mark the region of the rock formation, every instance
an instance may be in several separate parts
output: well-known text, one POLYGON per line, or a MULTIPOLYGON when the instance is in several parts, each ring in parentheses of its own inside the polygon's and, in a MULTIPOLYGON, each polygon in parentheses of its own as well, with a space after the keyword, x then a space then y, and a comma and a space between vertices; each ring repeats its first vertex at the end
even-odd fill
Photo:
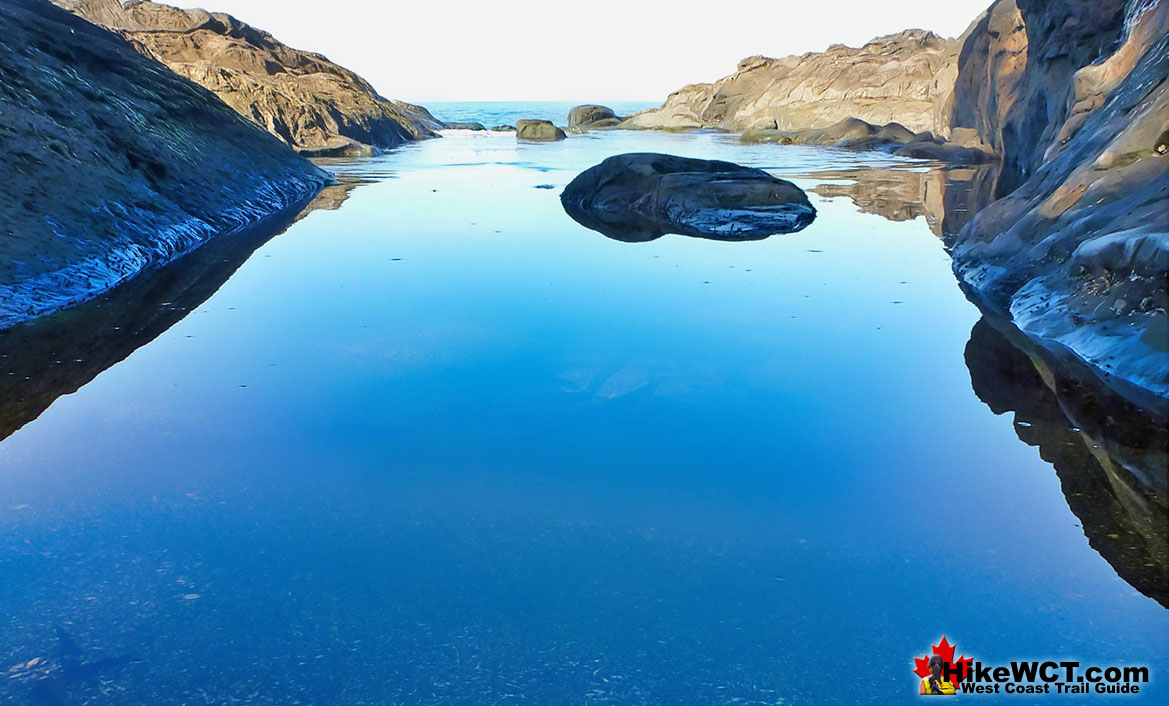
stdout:
POLYGON ((1169 3, 1144 0, 1046 3, 1035 0, 998 0, 988 14, 986 36, 975 31, 966 42, 955 99, 955 120, 975 123, 981 138, 1005 153, 998 193, 1022 183, 979 213, 952 243, 955 271, 970 297, 987 311, 1010 318, 1021 331, 1052 350, 1068 353, 1091 365, 1114 390, 1163 414, 1169 395, 1169 160, 1157 147, 1169 121, 1169 3), (1013 19, 1014 35, 1006 36, 991 23, 1004 16, 1013 19), (994 50, 1005 41, 1012 51, 994 50), (983 45, 991 47, 991 57, 982 54, 983 45))
POLYGON ((304 202, 331 179, 277 140, 238 115, 214 95, 133 50, 124 40, 42 0, 7 0, 0 4, 0 22, 6 35, 0 45, 0 153, 4 153, 4 176, 0 183, 0 329, 90 298, 151 267, 173 260, 218 234, 234 231, 304 202))
POLYGON ((948 100, 954 81, 958 42, 920 30, 911 30, 875 39, 858 49, 835 44, 826 51, 776 59, 756 56, 741 61, 736 72, 713 83, 691 84, 671 94, 660 109, 640 112, 622 123, 622 127, 636 129, 720 128, 739 133, 752 128, 791 130, 827 127, 850 117, 881 125, 895 121, 916 132, 941 128, 935 106, 948 100))
POLYGON ((226 104, 306 155, 368 155, 378 150, 434 135, 443 126, 422 107, 383 98, 363 78, 320 55, 290 48, 267 33, 225 14, 196 9, 186 10, 143 0, 124 4, 119 0, 51 0, 56 4, 94 23, 118 33, 141 52, 217 94, 226 104))
POLYGON ((529 141, 543 142, 558 141, 566 138, 565 131, 546 120, 518 120, 515 127, 517 139, 529 141))
POLYGON ((762 239, 770 235, 801 230, 814 220, 816 212, 801 189, 762 170, 720 161, 711 161, 651 153, 634 153, 614 156, 578 175, 561 193, 561 201, 567 213, 576 221, 611 238, 629 242, 643 242, 671 233, 721 240, 737 241, 762 239))
POLYGON ((608 128, 617 126, 624 119, 619 117, 608 107, 590 104, 576 106, 570 110, 567 121, 569 132, 582 133, 594 129, 608 128))

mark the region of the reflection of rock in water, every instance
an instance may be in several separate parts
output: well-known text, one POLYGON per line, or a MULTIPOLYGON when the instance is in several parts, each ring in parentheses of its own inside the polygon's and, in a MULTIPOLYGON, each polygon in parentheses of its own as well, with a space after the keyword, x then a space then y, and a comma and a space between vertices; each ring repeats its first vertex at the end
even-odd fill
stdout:
POLYGON ((832 198, 843 197, 851 199, 861 212, 879 215, 891 221, 908 221, 924 216, 932 231, 939 236, 955 234, 982 207, 989 202, 997 170, 997 164, 979 167, 939 168, 922 171, 918 168, 871 168, 817 172, 807 176, 814 179, 829 179, 845 183, 823 183, 809 190, 823 197, 832 198))
POLYGON ((355 184, 329 186, 297 212, 287 212, 251 229, 216 239, 162 269, 144 274, 90 302, 0 332, 0 441, 37 417, 60 396, 70 394, 174 325, 218 290, 257 248, 314 210, 331 210, 339 207, 355 184))
POLYGON ((1139 408, 1110 392, 1082 366, 1072 361, 1057 361, 1052 354, 1036 348, 1012 325, 983 319, 974 326, 965 354, 975 393, 997 414, 1014 411, 1017 436, 1029 445, 1038 446, 1042 458, 1054 466, 1070 508, 1079 519, 1091 546, 1133 587, 1169 608, 1169 432, 1164 408, 1151 412, 1139 408))

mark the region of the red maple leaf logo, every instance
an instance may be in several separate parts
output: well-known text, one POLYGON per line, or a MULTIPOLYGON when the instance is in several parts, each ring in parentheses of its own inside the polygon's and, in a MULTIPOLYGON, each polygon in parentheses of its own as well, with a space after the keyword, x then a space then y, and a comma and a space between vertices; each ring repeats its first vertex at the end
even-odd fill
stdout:
MULTIPOLYGON (((973 658, 966 658, 963 654, 956 662, 954 658, 955 646, 948 643, 944 635, 939 644, 932 646, 932 653, 941 657, 944 670, 948 665, 951 670, 957 670, 956 676, 953 677, 953 681, 957 682, 967 677, 972 669, 973 658)), ((930 655, 920 658, 914 658, 915 666, 914 673, 923 678, 930 676, 930 669, 929 665, 930 655)))

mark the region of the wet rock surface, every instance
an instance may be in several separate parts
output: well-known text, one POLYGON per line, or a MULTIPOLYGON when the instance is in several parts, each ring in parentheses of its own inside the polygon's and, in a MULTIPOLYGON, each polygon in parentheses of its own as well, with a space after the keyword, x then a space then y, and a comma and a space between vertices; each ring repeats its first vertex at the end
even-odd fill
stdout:
MULTIPOLYGON (((1169 160, 1157 151, 1157 141, 1169 120, 1169 5, 1132 0, 1125 6, 1121 41, 1093 63, 1071 73, 1066 57, 1086 56, 1117 36, 1116 24, 1098 23, 1095 34, 1082 28, 1064 40, 1064 84, 1052 80, 1052 62, 1030 61, 1014 82, 1066 98, 1063 122, 1044 122, 1043 116, 1007 114, 1006 121, 983 126, 987 142, 1009 135, 1029 135, 1038 140, 1032 149, 1020 148, 1003 164, 1007 179, 1027 177, 1019 187, 978 214, 953 242, 954 269, 969 296, 986 310, 1012 320, 1023 332, 1050 348, 1068 351, 1091 366, 1112 389, 1146 406, 1164 404, 1169 395, 1169 160)), ((1040 48, 1053 46, 1045 32, 1069 10, 1062 4, 1018 4, 1031 57, 1040 48)), ((1001 76, 990 74, 986 91, 1001 88, 1001 76)))
POLYGON ((561 201, 567 213, 576 221, 611 238, 629 242, 649 241, 670 233, 720 240, 736 241, 761 239, 771 235, 801 230, 814 220, 816 212, 801 189, 760 169, 745 167, 728 162, 693 159, 654 153, 632 153, 612 157, 578 175, 561 193, 561 201))
POLYGON ((229 15, 198 9, 187 10, 147 1, 123 3, 118 0, 52 0, 57 4, 100 26, 116 32, 138 50, 174 71, 216 93, 226 104, 308 156, 364 156, 414 140, 433 136, 443 126, 423 107, 383 98, 365 79, 317 54, 288 47, 266 32, 246 24, 229 15))
POLYGON ((0 328, 84 301, 148 269, 171 261, 217 235, 241 229, 307 200, 331 178, 256 126, 244 120, 212 94, 138 53, 116 36, 42 0, 11 0, 0 5, 6 40, 0 45, 0 113, 0 149, 6 157, 0 188, 0 328))
POLYGON ((74 392, 179 322, 213 295, 259 247, 314 211, 339 209, 357 183, 347 182, 327 186, 302 208, 287 210, 254 226, 216 239, 164 268, 149 272, 78 306, 0 331, 0 442, 36 418, 58 398, 74 392))

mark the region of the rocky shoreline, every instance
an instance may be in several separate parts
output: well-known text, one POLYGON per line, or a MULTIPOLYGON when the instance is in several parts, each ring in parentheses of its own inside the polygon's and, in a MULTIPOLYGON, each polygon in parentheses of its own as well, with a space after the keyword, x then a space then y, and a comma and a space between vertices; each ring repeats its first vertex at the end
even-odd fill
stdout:
POLYGON ((186 10, 145 0, 126 4, 119 0, 51 0, 56 4, 95 24, 115 32, 137 50, 216 94, 229 106, 306 156, 369 156, 411 141, 433 137, 444 126, 421 106, 384 98, 362 77, 319 54, 290 48, 268 33, 228 15, 199 9, 186 10))
POLYGON ((214 237, 239 230, 299 206, 331 181, 331 177, 270 135, 239 116, 214 95, 137 52, 120 38, 42 0, 10 0, 0 6, 6 37, 0 45, 0 100, 6 117, 0 133, 0 149, 17 178, 0 179, 0 222, 3 226, 0 263, 0 329, 85 301, 147 270, 170 262, 214 237))
POLYGON ((630 129, 714 129, 740 133, 743 142, 822 145, 850 149, 877 149, 899 156, 967 165, 998 162, 990 193, 997 199, 949 240, 956 275, 968 297, 990 315, 1008 318, 1040 345, 1086 362, 1111 389, 1165 416, 1169 390, 1169 87, 1169 4, 1152 0, 1072 0, 1061 4, 1029 0, 996 0, 956 41, 915 30, 876 39, 857 50, 837 45, 824 52, 777 59, 756 56, 743 60, 735 73, 711 84, 689 85, 671 94, 660 108, 633 115, 618 126, 630 129))

